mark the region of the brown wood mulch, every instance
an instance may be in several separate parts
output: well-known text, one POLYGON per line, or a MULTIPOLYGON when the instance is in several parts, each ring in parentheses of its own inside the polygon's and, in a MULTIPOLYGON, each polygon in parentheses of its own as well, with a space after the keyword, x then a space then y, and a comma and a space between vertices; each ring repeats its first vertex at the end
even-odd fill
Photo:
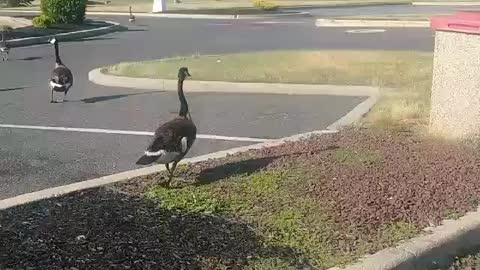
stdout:
MULTIPOLYGON (((214 269, 221 265, 237 269, 245 265, 251 256, 290 256, 291 251, 280 247, 265 246, 250 226, 214 216, 167 210, 138 196, 143 191, 161 180, 159 174, 131 180, 115 186, 128 194, 109 191, 103 187, 0 211, 0 269, 214 269)), ((187 177, 197 180, 201 185, 233 175, 257 170, 294 167, 311 168, 317 180, 306 192, 330 207, 332 216, 337 223, 374 229, 391 222, 406 221, 422 228, 434 224, 454 213, 459 214, 476 209, 480 193, 480 158, 472 149, 427 138, 398 133, 350 129, 337 134, 324 136, 267 149, 251 151, 219 160, 212 160, 192 165, 188 168, 187 177)))

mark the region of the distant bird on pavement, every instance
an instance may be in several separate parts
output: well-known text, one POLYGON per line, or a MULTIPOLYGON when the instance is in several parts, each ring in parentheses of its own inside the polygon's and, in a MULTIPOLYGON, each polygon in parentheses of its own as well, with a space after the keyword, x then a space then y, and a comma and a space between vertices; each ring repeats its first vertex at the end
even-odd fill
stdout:
POLYGON ((178 76, 177 92, 180 103, 180 109, 177 117, 163 124, 155 130, 154 138, 148 146, 144 154, 136 163, 138 165, 146 165, 154 163, 165 164, 167 170, 169 174, 167 185, 169 186, 173 177, 177 164, 181 161, 191 148, 196 138, 197 129, 191 118, 189 111, 188 104, 183 91, 183 83, 186 78, 191 76, 186 66, 179 69, 178 76), (170 163, 172 163, 172 167, 170 169, 170 163))
POLYGON ((54 92, 63 92, 64 94, 62 101, 63 102, 69 90, 73 84, 73 75, 69 68, 64 65, 59 55, 59 50, 58 41, 55 37, 50 40, 50 43, 54 45, 55 51, 55 67, 51 74, 51 77, 49 83, 51 91, 51 103, 56 103, 59 101, 54 100, 54 92))
POLYGON ((8 59, 10 48, 6 41, 5 33, 3 30, 1 35, 2 37, 2 39, 0 43, 0 52, 2 56, 2 61, 7 61, 8 59))
POLYGON ((132 13, 132 9, 130 5, 129 7, 129 14, 130 12, 129 18, 129 22, 135 22, 135 17, 132 13))

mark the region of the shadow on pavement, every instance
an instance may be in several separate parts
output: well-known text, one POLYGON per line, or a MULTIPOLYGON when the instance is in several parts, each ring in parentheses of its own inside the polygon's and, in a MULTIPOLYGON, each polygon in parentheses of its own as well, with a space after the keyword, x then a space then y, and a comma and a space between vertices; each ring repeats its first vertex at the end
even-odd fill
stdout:
POLYGON ((104 188, 97 188, 61 197, 50 199, 0 211, 0 269, 23 269, 33 267, 32 269, 124 269, 217 269, 223 267, 227 269, 236 269, 247 264, 250 257, 273 258, 290 262, 294 254, 291 250, 267 245, 248 225, 215 216, 167 210, 148 200, 111 191, 104 188))
POLYGON ((10 88, 0 88, 0 92, 13 91, 23 90, 27 87, 14 87, 10 88))
MULTIPOLYGON (((147 92, 136 93, 126 94, 120 94, 116 95, 102 96, 86 98, 79 101, 81 102, 90 104, 95 103, 108 101, 118 99, 125 98, 130 96, 143 95, 161 93, 165 92, 163 91, 151 91, 147 92)), ((79 102, 77 101, 70 101, 73 102, 79 102)))
POLYGON ((31 61, 43 59, 43 57, 39 56, 33 56, 31 57, 27 57, 18 59, 16 60, 23 61, 31 61))

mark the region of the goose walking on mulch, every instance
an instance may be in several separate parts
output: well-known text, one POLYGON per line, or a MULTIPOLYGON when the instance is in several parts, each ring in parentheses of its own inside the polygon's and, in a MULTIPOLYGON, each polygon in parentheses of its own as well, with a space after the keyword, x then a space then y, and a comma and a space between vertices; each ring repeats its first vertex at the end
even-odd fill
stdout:
POLYGON ((155 132, 153 139, 147 148, 144 154, 136 163, 138 165, 146 165, 154 163, 165 164, 167 170, 169 174, 167 185, 170 186, 177 164, 181 161, 188 152, 193 144, 196 138, 197 129, 191 118, 189 111, 188 104, 183 91, 183 83, 186 78, 191 76, 186 66, 179 69, 178 78, 178 97, 180 101, 180 109, 177 117, 161 125, 155 132), (170 162, 173 165, 170 167, 170 162))
POLYGON ((63 102, 69 90, 73 84, 73 75, 71 71, 64 65, 60 58, 59 54, 59 50, 58 41, 55 37, 50 40, 50 43, 54 45, 55 51, 55 67, 51 75, 49 83, 51 91, 51 103, 56 103, 59 101, 54 100, 54 92, 63 92, 64 94, 62 101, 63 102))

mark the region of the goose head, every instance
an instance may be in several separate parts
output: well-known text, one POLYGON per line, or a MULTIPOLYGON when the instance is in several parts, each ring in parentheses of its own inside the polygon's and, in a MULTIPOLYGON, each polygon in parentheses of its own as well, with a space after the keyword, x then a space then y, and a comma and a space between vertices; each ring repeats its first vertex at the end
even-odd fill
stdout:
POLYGON ((178 77, 180 80, 184 80, 188 77, 192 77, 191 76, 187 67, 184 67, 180 68, 178 73, 178 77))
POLYGON ((58 40, 54 37, 53 37, 49 39, 49 42, 52 44, 58 44, 58 40))

